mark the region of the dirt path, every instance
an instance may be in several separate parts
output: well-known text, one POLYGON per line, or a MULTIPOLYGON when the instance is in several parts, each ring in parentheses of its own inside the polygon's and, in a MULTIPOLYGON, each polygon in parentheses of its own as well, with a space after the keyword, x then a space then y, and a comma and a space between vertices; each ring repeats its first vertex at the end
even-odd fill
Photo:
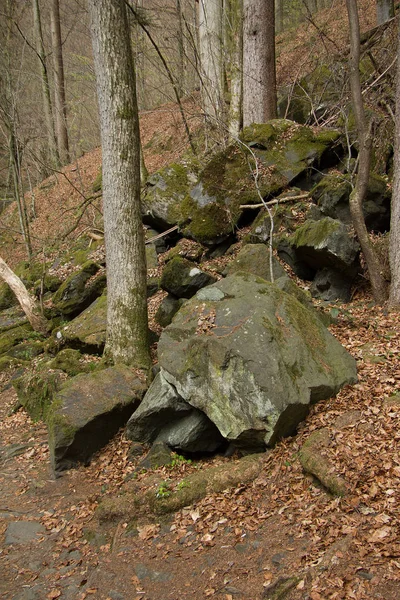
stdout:
MULTIPOLYGON (((86 468, 82 467, 54 480, 50 471, 45 427, 34 423, 21 411, 9 415, 17 397, 3 376, 0 409, 0 598, 15 600, 69 599, 154 600, 194 600, 206 598, 254 600, 283 598, 291 600, 341 598, 394 600, 400 597, 400 542, 399 533, 400 463, 399 402, 384 399, 400 389, 398 315, 373 312, 366 303, 344 312, 335 333, 358 359, 360 383, 341 392, 337 398, 317 405, 296 438, 284 441, 266 456, 263 470, 255 483, 209 496, 163 521, 146 514, 136 521, 110 515, 100 524, 95 510, 104 499, 113 499, 125 488, 140 458, 129 461, 128 444, 120 433, 86 468), (326 452, 334 470, 346 480, 349 492, 344 499, 332 498, 302 471, 297 453, 309 434, 322 427, 328 427, 332 443, 326 452)), ((198 465, 183 464, 170 469, 137 473, 135 483, 141 490, 156 489, 160 480, 177 481, 188 471, 236 459, 219 457, 198 465)))

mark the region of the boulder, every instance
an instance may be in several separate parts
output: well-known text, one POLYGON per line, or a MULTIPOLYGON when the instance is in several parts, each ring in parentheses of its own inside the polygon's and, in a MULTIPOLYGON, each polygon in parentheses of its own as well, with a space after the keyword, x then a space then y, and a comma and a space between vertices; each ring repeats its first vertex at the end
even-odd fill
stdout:
POLYGON ((165 327, 171 323, 174 316, 178 311, 182 305, 185 299, 180 299, 168 294, 163 300, 160 305, 155 315, 155 320, 161 327, 165 327))
POLYGON ((336 154, 330 151, 340 136, 337 131, 317 131, 284 119, 277 119, 264 124, 255 124, 243 130, 241 142, 230 145, 202 166, 195 162, 184 161, 170 165, 149 178, 149 183, 142 199, 144 221, 154 226, 166 229, 177 224, 183 235, 207 246, 213 246, 222 242, 231 236, 243 212, 241 205, 259 203, 259 193, 264 197, 277 194, 291 183, 303 176, 306 177, 314 165, 320 169, 338 162, 336 154), (256 187, 253 174, 254 157, 261 166, 256 187))
POLYGON ((352 278, 347 277, 340 272, 329 268, 325 268, 319 271, 318 271, 310 287, 310 291, 313 297, 329 302, 337 302, 335 301, 349 302, 351 298, 351 291, 353 282, 352 278))
POLYGON ((61 387, 55 395, 47 416, 50 456, 52 466, 55 473, 72 467, 79 463, 87 463, 93 454, 107 443, 120 427, 124 426, 133 412, 138 406, 145 392, 145 385, 140 381, 132 370, 124 366, 115 366, 92 374, 80 375, 69 380, 61 387))
MULTIPOLYGON (((271 282, 270 256, 270 250, 266 245, 260 244, 246 244, 239 252, 237 256, 228 266, 224 272, 225 275, 229 275, 239 271, 251 273, 271 282)), ((272 269, 274 280, 287 275, 285 271, 276 258, 272 255, 272 269)))
POLYGON ((19 326, 8 329, 0 334, 0 355, 7 353, 15 346, 20 343, 27 340, 28 338, 37 336, 30 325, 31 324, 24 324, 19 326))
POLYGON ((19 305, 18 306, 14 306, 4 310, 1 310, 0 315, 0 332, 3 332, 9 329, 23 325, 26 325, 28 322, 26 315, 19 305))
POLYGON ((78 314, 88 307, 97 297, 101 295, 106 285, 106 275, 101 275, 93 280, 93 276, 99 271, 100 267, 98 264, 92 261, 87 261, 78 273, 74 273, 67 278, 57 291, 53 297, 53 303, 58 312, 65 316, 72 317, 78 314))
MULTIPOLYGON (((346 224, 351 224, 352 222, 349 205, 349 199, 352 189, 348 176, 327 175, 313 190, 312 195, 314 200, 317 204, 323 216, 328 216, 341 221, 346 224)), ((388 231, 390 227, 390 210, 391 194, 385 178, 371 172, 367 189, 366 196, 363 202, 363 211, 366 225, 368 230, 383 232, 388 231)))
POLYGON ((224 440, 217 428, 202 411, 193 407, 180 397, 175 388, 159 373, 154 380, 140 405, 128 422, 126 432, 127 437, 133 441, 144 443, 163 442, 175 450, 186 452, 212 452, 216 450, 223 444, 224 440))
POLYGON ((201 290, 181 308, 171 325, 164 330, 158 345, 160 376, 191 406, 203 412, 217 427, 224 438, 247 450, 257 451, 272 445, 280 438, 294 433, 298 424, 308 413, 310 404, 335 395, 342 386, 357 381, 355 361, 323 325, 318 317, 277 286, 249 274, 238 273, 201 290))
POLYGON ((161 288, 178 298, 190 298, 200 289, 216 281, 216 278, 200 270, 197 264, 190 261, 179 256, 176 256, 166 264, 162 275, 160 284, 161 288))
POLYGON ((343 224, 336 220, 327 217, 318 221, 312 221, 308 220, 296 230, 295 234, 289 238, 289 242, 292 246, 298 259, 316 271, 325 268, 330 268, 349 276, 354 277, 359 271, 359 257, 360 247, 355 238, 350 235, 347 227, 343 224))

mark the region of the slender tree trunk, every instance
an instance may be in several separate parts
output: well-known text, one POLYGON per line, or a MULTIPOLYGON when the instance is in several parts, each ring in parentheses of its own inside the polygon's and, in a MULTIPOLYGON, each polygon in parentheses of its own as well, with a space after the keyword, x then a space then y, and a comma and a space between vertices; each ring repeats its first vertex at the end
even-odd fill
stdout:
POLYGON ((400 26, 398 32, 397 61, 397 75, 395 99, 396 101, 395 139, 394 158, 394 172, 391 207, 390 240, 389 254, 391 273, 391 279, 390 296, 389 301, 391 306, 400 306, 400 26))
POLYGON ((243 118, 243 16, 243 0, 230 0, 227 4, 226 26, 227 30, 228 64, 230 79, 230 95, 229 118, 229 134, 237 138, 242 127, 243 118))
POLYGON ((177 29, 178 60, 177 61, 177 92, 180 98, 184 95, 185 85, 185 51, 184 44, 183 21, 181 0, 176 0, 177 29))
POLYGON ((394 0, 376 0, 376 4, 377 22, 378 25, 382 24, 394 17, 395 12, 394 9, 394 0))
POLYGON ((39 305, 29 293, 20 278, 12 271, 0 256, 0 278, 11 288, 27 317, 34 330, 46 335, 49 330, 50 324, 45 317, 41 314, 39 305))
POLYGON ((60 19, 59 0, 52 0, 51 5, 51 31, 53 58, 54 80, 54 98, 56 134, 58 151, 62 164, 69 163, 69 146, 67 124, 67 115, 66 106, 65 85, 64 70, 62 50, 61 27, 60 19))
POLYGON ((244 126, 254 123, 262 123, 276 117, 277 112, 276 89, 275 44, 275 21, 274 0, 244 0, 243 64, 243 118, 244 126))
POLYGON ((199 0, 199 17, 198 21, 199 25, 198 29, 199 33, 199 48, 201 72, 201 84, 203 108, 207 116, 211 117, 212 120, 225 122, 225 111, 223 93, 223 42, 222 19, 222 0, 199 0))
POLYGON ((146 371, 151 364, 148 343, 145 246, 140 207, 140 143, 134 67, 126 9, 124 0, 88 0, 100 115, 103 164, 103 190, 104 224, 107 268, 107 332, 105 354, 118 363, 127 364, 146 371))
POLYGON ((47 67, 43 41, 43 36, 41 22, 41 15, 40 11, 39 0, 33 0, 32 4, 34 28, 36 41, 36 49, 38 57, 41 77, 42 92, 43 100, 43 106, 50 154, 53 165, 59 166, 59 158, 58 154, 52 109, 49 83, 47 67))
POLYGON ((381 305, 387 298, 387 286, 381 272, 380 264, 368 234, 365 223, 362 205, 367 191, 370 173, 370 161, 371 139, 363 104, 359 67, 360 53, 360 34, 357 4, 356 0, 346 0, 350 30, 350 56, 349 60, 351 93, 358 137, 359 152, 358 159, 358 172, 354 189, 350 197, 350 209, 353 225, 360 243, 365 259, 375 301, 381 305))

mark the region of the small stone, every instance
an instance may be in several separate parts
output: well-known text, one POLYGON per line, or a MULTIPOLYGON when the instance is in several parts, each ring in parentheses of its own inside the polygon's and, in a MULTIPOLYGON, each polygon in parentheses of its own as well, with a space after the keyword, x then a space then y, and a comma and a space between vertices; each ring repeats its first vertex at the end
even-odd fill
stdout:
POLYGON ((33 521, 17 521, 9 524, 6 531, 6 535, 5 544, 26 544, 30 542, 38 540, 38 535, 45 535, 45 528, 40 523, 33 521))

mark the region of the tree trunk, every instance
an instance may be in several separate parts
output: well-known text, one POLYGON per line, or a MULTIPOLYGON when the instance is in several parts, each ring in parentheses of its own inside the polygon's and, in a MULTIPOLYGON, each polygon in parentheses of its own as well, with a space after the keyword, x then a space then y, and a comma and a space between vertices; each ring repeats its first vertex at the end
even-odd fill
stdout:
POLYGON ((397 76, 395 97, 396 105, 395 113, 396 117, 395 124, 395 133, 394 137, 395 141, 394 156, 394 171, 391 208, 390 237, 389 256, 390 260, 391 278, 390 296, 389 301, 391 306, 400 306, 400 26, 398 32, 397 61, 397 76))
POLYGON ((360 243, 365 258, 375 302, 381 304, 387 299, 387 286, 381 272, 380 264, 373 247, 366 228, 362 206, 367 190, 370 173, 370 158, 371 140, 364 109, 363 102, 359 69, 360 51, 360 33, 357 4, 356 0, 346 0, 350 30, 350 55, 349 60, 351 93, 358 137, 359 152, 358 157, 358 172, 354 189, 350 197, 350 209, 353 225, 360 243))
POLYGON ((242 0, 229 0, 227 7, 226 23, 225 27, 227 30, 228 66, 230 79, 230 96, 229 119, 229 134, 237 138, 242 127, 243 103, 243 12, 243 5, 242 0))
POLYGON ((51 31, 53 58, 54 80, 54 97, 56 134, 58 151, 62 164, 67 164, 69 161, 69 146, 67 126, 66 98, 65 93, 65 83, 62 50, 61 27, 60 19, 59 0, 52 0, 50 18, 51 16, 51 31))
POLYGON ((45 53, 44 49, 42 28, 41 23, 41 16, 39 4, 39 0, 33 0, 32 6, 33 10, 33 18, 36 43, 36 50, 38 57, 41 77, 41 81, 43 101, 43 107, 47 132, 50 155, 53 166, 59 166, 59 157, 57 148, 52 109, 49 83, 45 53))
POLYGON ((27 317, 33 329, 38 332, 45 335, 49 330, 50 324, 45 317, 41 314, 39 305, 29 293, 20 278, 12 271, 0 256, 0 278, 11 288, 27 317))
POLYGON ((243 122, 244 126, 254 123, 262 123, 276 117, 277 111, 276 88, 275 51, 275 25, 274 0, 244 0, 243 64, 243 122))
POLYGON ((222 0, 199 0, 199 52, 200 56, 202 101, 205 114, 215 121, 225 123, 225 111, 223 95, 223 48, 222 25, 222 0))
POLYGON ((382 24, 394 17, 395 12, 394 9, 394 0, 376 0, 377 25, 382 24))
POLYGON ((88 4, 91 23, 91 30, 100 114, 103 166, 103 190, 104 224, 107 268, 107 332, 105 354, 116 363, 124 363, 146 371, 151 365, 148 342, 148 332, 145 247, 140 207, 140 150, 139 127, 135 85, 135 75, 126 9, 124 0, 89 0, 88 4))

